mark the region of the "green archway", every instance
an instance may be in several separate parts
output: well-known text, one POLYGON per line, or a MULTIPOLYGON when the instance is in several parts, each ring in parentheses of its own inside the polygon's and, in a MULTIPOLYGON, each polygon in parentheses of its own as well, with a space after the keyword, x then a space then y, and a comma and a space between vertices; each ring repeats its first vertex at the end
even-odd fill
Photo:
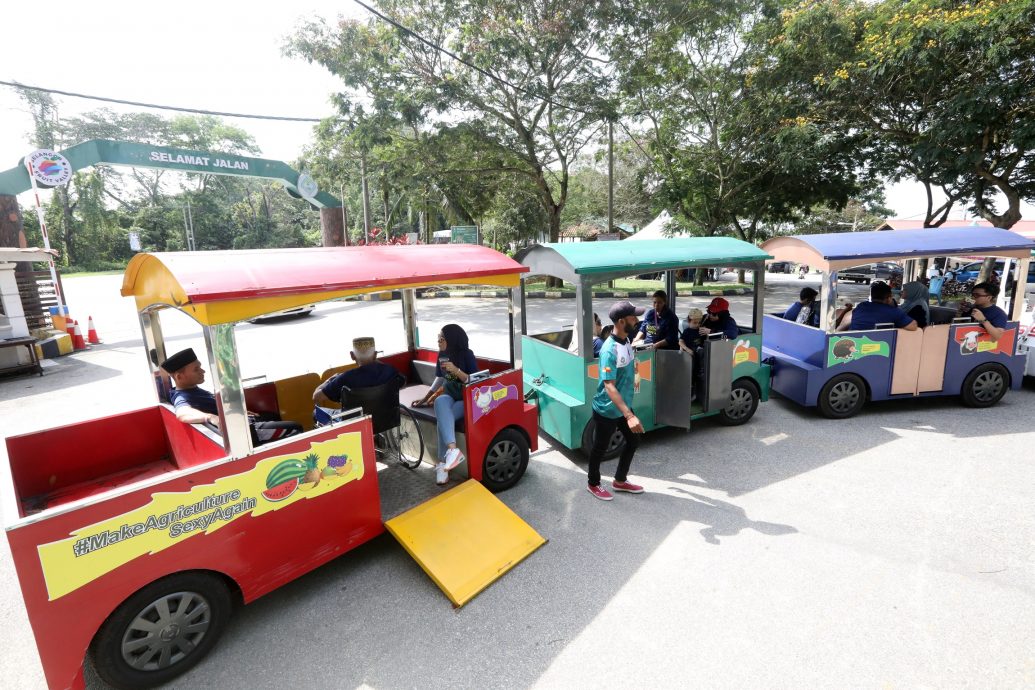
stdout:
MULTIPOLYGON (((205 152, 127 142, 104 140, 90 140, 58 152, 68 160, 74 171, 100 164, 146 168, 169 169, 195 173, 251 177, 280 180, 292 196, 305 199, 318 208, 340 208, 342 204, 338 199, 324 192, 306 193, 315 190, 315 184, 308 176, 300 174, 282 161, 240 156, 217 152, 205 152)), ((31 183, 27 169, 23 163, 0 173, 0 195, 16 195, 31 189, 31 183)))

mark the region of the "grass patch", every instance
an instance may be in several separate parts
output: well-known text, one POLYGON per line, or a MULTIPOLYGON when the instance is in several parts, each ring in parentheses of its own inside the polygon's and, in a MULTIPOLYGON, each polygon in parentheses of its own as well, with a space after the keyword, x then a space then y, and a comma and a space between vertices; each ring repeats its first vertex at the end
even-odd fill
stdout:
POLYGON ((122 275, 125 271, 124 268, 119 270, 91 271, 79 271, 67 273, 65 272, 61 272, 61 279, 78 277, 93 276, 122 275))

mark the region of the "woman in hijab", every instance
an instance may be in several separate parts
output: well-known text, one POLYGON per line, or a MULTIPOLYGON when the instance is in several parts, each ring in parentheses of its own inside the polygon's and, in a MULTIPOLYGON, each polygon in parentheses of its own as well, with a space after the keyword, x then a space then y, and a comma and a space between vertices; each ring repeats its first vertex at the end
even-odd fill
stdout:
POLYGON ((914 281, 905 284, 902 289, 902 296, 903 300, 900 309, 916 321, 918 328, 924 328, 928 325, 930 316, 929 307, 929 292, 927 287, 919 281, 914 281))
POLYGON ((433 399, 438 437, 439 462, 436 466, 436 483, 442 486, 448 482, 448 472, 464 461, 464 456, 457 447, 455 435, 455 421, 464 417, 463 386, 478 369, 476 357, 469 347, 468 335, 458 324, 446 324, 438 335, 439 358, 436 367, 436 378, 425 396, 413 404, 414 408, 430 406, 433 399))

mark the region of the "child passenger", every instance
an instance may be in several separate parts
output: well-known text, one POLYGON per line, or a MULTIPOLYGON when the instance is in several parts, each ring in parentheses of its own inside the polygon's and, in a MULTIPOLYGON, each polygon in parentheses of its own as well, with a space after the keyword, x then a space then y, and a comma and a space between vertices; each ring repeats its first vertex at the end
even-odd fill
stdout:
POLYGON ((679 345, 680 350, 686 352, 693 354, 700 343, 701 339, 700 331, 699 331, 703 314, 702 310, 695 308, 691 308, 687 315, 687 320, 688 326, 683 331, 680 338, 679 345))

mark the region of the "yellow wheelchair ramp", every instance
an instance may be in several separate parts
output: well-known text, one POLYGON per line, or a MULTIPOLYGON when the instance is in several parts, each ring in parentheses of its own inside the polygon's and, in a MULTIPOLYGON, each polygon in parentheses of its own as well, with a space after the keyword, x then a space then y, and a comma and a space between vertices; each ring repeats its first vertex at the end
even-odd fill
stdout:
POLYGON ((475 479, 468 481, 386 522, 388 530, 457 607, 463 605, 547 541, 475 479))

